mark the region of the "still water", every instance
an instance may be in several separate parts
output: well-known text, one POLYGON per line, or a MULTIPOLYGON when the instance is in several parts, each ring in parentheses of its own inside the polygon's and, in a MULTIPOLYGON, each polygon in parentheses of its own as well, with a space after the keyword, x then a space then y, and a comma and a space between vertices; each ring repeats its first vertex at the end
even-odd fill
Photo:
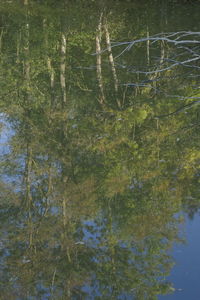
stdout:
POLYGON ((200 119, 199 109, 200 95, 200 40, 199 1, 127 1, 115 1, 79 0, 73 1, 1 0, 0 7, 0 198, 1 237, 0 246, 0 300, 67 299, 78 299, 193 300, 200 299, 199 275, 200 271, 200 219, 199 215, 200 201, 200 137, 199 133, 200 119))

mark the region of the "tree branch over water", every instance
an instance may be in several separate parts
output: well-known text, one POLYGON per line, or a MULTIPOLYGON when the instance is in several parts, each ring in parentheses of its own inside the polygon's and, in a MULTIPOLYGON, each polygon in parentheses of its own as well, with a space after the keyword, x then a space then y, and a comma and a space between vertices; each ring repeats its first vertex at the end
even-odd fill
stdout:
MULTIPOLYGON (((148 71, 137 69, 130 71, 140 74, 144 74, 146 75, 159 73, 170 70, 175 67, 181 65, 185 67, 189 67, 200 68, 200 67, 196 66, 190 64, 193 62, 197 62, 200 58, 200 52, 197 50, 200 50, 200 32, 180 31, 181 32, 166 33, 162 33, 130 41, 117 42, 113 42, 111 45, 112 48, 121 47, 125 47, 120 53, 116 55, 114 59, 116 60, 129 51, 136 45, 141 44, 148 42, 150 43, 150 46, 161 41, 166 43, 167 45, 175 47, 176 51, 183 50, 183 52, 176 55, 176 59, 172 58, 162 59, 163 63, 167 63, 169 65, 158 68, 157 66, 155 69, 155 65, 148 69, 148 71), (187 55, 187 58, 182 58, 182 57, 187 55)), ((107 48, 100 53, 103 53, 110 50, 107 48)), ((96 55, 97 53, 92 54, 96 55)), ((159 63, 160 66, 160 60, 159 63)))
MULTIPOLYGON (((197 72, 200 68, 199 64, 200 58, 200 32, 186 31, 159 33, 151 36, 148 34, 144 37, 130 41, 116 42, 112 42, 109 48, 102 49, 101 54, 106 52, 110 53, 111 49, 115 54, 114 58, 115 64, 118 68, 125 69, 128 74, 136 74, 129 83, 125 82, 120 84, 127 87, 140 88, 144 90, 154 91, 154 94, 161 94, 171 98, 175 97, 164 90, 167 85, 170 89, 174 84, 175 77, 183 80, 177 86, 181 93, 182 94, 174 96, 179 100, 186 101, 190 100, 190 103, 185 102, 182 106, 167 114, 156 116, 156 118, 167 117, 173 115, 190 108, 199 103, 199 93, 190 90, 191 86, 185 85, 183 81, 187 78, 193 80, 199 76, 197 72), (140 60, 137 59, 138 51, 144 51, 144 60, 142 61, 142 65, 139 65, 140 60), (151 63, 145 51, 146 43, 148 43, 148 50, 156 54, 151 56, 151 63), (130 65, 126 64, 133 58, 125 55, 134 50, 133 57, 134 64, 130 65), (161 81, 165 84, 163 90, 160 86, 161 81), (183 94, 183 89, 189 89, 186 94, 183 94), (190 71, 186 71, 186 67, 190 71), (117 53, 118 49, 121 50, 117 53)), ((97 56, 97 53, 92 54, 97 56)))

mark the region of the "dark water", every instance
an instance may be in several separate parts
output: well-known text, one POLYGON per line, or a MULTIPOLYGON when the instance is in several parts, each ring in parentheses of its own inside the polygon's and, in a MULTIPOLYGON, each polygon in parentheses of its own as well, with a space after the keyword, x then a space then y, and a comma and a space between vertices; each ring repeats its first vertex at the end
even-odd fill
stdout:
POLYGON ((0 216, 1 220, 0 265, 0 300, 63 299, 131 299, 142 300, 165 299, 198 300, 200 296, 199 276, 200 272, 199 196, 200 188, 200 137, 199 133, 200 117, 199 113, 200 89, 200 40, 199 1, 66 1, 0 0, 0 133, 0 216))

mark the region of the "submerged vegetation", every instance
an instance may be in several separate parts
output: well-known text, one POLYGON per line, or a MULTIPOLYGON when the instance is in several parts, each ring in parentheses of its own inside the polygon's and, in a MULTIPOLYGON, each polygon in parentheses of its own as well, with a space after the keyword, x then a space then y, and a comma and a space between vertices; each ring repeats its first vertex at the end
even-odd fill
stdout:
POLYGON ((1 71, 0 90, 1 126, 3 149, 1 153, 0 209, 1 219, 1 299, 157 299, 158 295, 174 292, 174 288, 165 280, 173 264, 169 251, 175 241, 181 241, 177 227, 183 220, 179 213, 183 210, 192 218, 199 205, 198 193, 200 152, 199 147, 199 79, 200 41, 196 26, 199 21, 199 13, 194 9, 197 2, 177 1, 39 1, 34 0, 14 1, 1 0, 0 13, 0 65, 1 71), (185 11, 192 11, 193 18, 186 20, 182 16, 185 11))

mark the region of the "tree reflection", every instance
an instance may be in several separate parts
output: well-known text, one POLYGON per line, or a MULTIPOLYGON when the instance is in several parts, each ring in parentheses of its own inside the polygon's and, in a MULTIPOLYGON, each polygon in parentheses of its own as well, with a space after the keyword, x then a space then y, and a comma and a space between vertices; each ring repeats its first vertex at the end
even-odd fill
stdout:
MULTIPOLYGON (((2 299, 157 299, 158 295, 173 292, 173 287, 166 280, 173 264, 169 251, 175 241, 180 241, 178 227, 181 221, 176 215, 183 208, 192 217, 199 206, 198 195, 199 157, 198 106, 192 104, 187 114, 184 109, 179 110, 180 99, 184 100, 187 108, 199 94, 190 86, 199 84, 196 69, 192 69, 189 77, 184 68, 169 68, 163 71, 162 79, 158 66, 167 64, 173 49, 165 42, 149 44, 149 32, 157 33, 157 27, 150 22, 141 29, 139 20, 135 22, 135 34, 144 38, 148 44, 135 46, 134 55, 127 51, 116 62, 117 47, 112 47, 112 39, 121 40, 122 33, 130 35, 129 20, 135 14, 124 9, 119 0, 116 6, 100 7, 98 1, 92 1, 58 4, 46 0, 44 5, 38 1, 12 2, 3 1, 1 27, 1 64, 2 73, 0 106, 5 118, 11 125, 14 133, 9 142, 9 151, 1 155, 1 230, 2 234, 1 255, 2 299), (146 77, 133 70, 133 62, 143 63, 143 67, 153 69, 153 53, 159 54, 157 69, 146 77), (118 10, 123 8, 123 17, 119 20, 118 10), (91 24, 87 23, 88 10, 91 17, 91 24), (96 51, 97 55, 89 55, 96 51), (77 11, 77 4, 81 12, 77 11)), ((126 5, 138 7, 138 14, 144 19, 145 14, 138 3, 130 4, 126 5)), ((170 32, 170 23, 163 28, 159 31, 170 32)), ((157 8, 153 4, 153 12, 157 13, 157 8)))

